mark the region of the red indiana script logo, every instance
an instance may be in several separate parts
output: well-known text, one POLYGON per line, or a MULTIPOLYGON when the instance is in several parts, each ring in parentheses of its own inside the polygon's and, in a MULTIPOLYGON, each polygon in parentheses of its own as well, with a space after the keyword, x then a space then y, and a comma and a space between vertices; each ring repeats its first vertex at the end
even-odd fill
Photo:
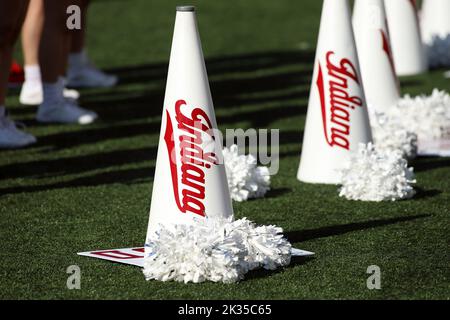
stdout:
POLYGON ((175 104, 175 119, 177 123, 177 127, 180 131, 178 144, 179 154, 181 162, 177 160, 174 131, 170 114, 166 110, 167 120, 166 129, 164 138, 168 151, 170 162, 170 167, 174 194, 176 203, 180 211, 184 213, 189 212, 205 217, 205 207, 204 203, 205 195, 205 170, 218 163, 215 152, 204 152, 202 145, 203 141, 202 134, 206 134, 214 140, 211 121, 205 112, 199 108, 194 108, 188 116, 184 115, 180 108, 187 103, 183 100, 178 100, 175 104), (178 180, 179 172, 181 172, 181 181, 178 180))
POLYGON ((326 55, 326 65, 328 77, 327 82, 329 89, 329 107, 327 106, 324 87, 324 78, 321 65, 318 66, 318 75, 316 83, 319 91, 322 117, 324 134, 327 143, 332 147, 336 146, 344 149, 349 150, 350 146, 349 138, 350 132, 350 116, 351 110, 355 110, 355 106, 361 107, 363 103, 362 98, 357 96, 350 96, 348 81, 353 81, 359 85, 358 77, 355 66, 349 59, 344 58, 340 60, 338 64, 334 64, 331 60, 331 56, 334 55, 334 51, 328 51, 326 55))

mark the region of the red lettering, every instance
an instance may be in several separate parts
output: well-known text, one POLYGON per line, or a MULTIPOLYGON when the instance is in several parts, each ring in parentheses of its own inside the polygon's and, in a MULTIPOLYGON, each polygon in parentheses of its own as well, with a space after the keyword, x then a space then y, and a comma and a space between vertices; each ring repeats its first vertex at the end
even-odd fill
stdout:
POLYGON ((329 108, 326 103, 324 84, 324 78, 321 65, 318 65, 318 75, 316 83, 318 88, 321 106, 323 128, 326 141, 331 147, 336 146, 349 150, 350 146, 349 138, 350 132, 350 122, 351 110, 363 106, 363 101, 361 97, 349 95, 349 79, 359 85, 358 75, 354 65, 349 59, 345 58, 341 59, 338 63, 332 63, 331 58, 334 54, 333 50, 326 53, 326 65, 328 78, 329 96, 329 108))
POLYGON ((203 202, 205 198, 205 169, 209 169, 212 165, 217 164, 217 158, 214 152, 204 152, 202 146, 204 134, 214 140, 212 133, 212 124, 208 116, 205 111, 199 108, 194 108, 189 116, 183 114, 181 107, 187 104, 184 100, 178 100, 175 105, 175 118, 177 122, 177 127, 180 131, 179 138, 179 151, 181 166, 177 163, 176 158, 174 132, 169 112, 166 113, 167 118, 166 131, 164 137, 169 154, 173 188, 176 203, 180 211, 184 213, 189 212, 205 217, 205 206, 203 202), (181 176, 181 181, 179 181, 179 176, 181 176))

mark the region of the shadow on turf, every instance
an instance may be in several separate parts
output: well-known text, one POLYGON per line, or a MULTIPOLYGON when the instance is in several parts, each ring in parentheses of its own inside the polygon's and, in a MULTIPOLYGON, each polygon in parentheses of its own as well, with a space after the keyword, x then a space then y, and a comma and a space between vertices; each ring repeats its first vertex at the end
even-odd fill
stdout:
MULTIPOLYGON (((206 61, 214 104, 216 109, 273 103, 274 107, 265 107, 250 111, 243 109, 234 110, 232 114, 218 115, 217 122, 222 126, 239 122, 246 122, 246 127, 265 128, 276 121, 305 114, 307 106, 291 100, 307 100, 309 85, 312 72, 311 67, 314 56, 313 51, 272 51, 211 58, 206 61)), ((86 144, 93 144, 106 140, 122 138, 145 134, 150 135, 159 133, 167 70, 167 63, 152 64, 111 69, 107 72, 118 74, 120 81, 117 88, 98 90, 86 90, 82 92, 81 106, 98 111, 101 120, 92 127, 84 127, 77 131, 61 132, 39 137, 37 147, 50 146, 56 149, 68 148, 86 144), (144 84, 137 88, 131 87, 121 90, 128 84, 144 84), (124 120, 128 122, 139 120, 137 124, 123 124, 124 120), (145 87, 153 84, 153 88, 145 87), (148 123, 141 122, 148 119, 148 123)), ((29 116, 35 113, 35 107, 22 107, 11 110, 14 117, 29 116)), ((20 120, 29 126, 38 125, 35 120, 20 120)))
MULTIPOLYGON (((48 159, 8 164, 0 167, 0 179, 30 178, 39 179, 87 173, 91 171, 123 166, 131 164, 142 164, 146 167, 137 169, 116 169, 81 177, 75 178, 61 182, 8 187, 0 189, 0 195, 13 194, 28 192, 35 192, 66 188, 97 186, 117 183, 126 184, 146 182, 152 180, 154 168, 149 166, 148 163, 155 160, 157 149, 156 145, 151 147, 109 151, 85 155, 78 155, 56 159, 48 159)), ((292 143, 298 143, 302 138, 302 133, 295 131, 281 131, 280 141, 280 145, 292 143)), ((271 198, 277 197, 290 191, 290 189, 284 188, 270 190, 266 197, 271 198)), ((64 144, 64 137, 56 134, 52 136, 52 140, 55 145, 64 144)), ((97 135, 94 130, 88 130, 85 134, 95 140, 97 135)), ((83 136, 74 134, 73 138, 78 140, 83 139, 83 136)), ((299 151, 292 151, 292 154, 299 155, 299 151)), ((287 156, 281 152, 280 157, 287 156)), ((116 136, 122 136, 118 132, 116 136)))
MULTIPOLYGON (((264 197, 265 198, 275 198, 288 193, 292 191, 292 189, 290 188, 273 188, 268 191, 264 197)), ((254 201, 259 200, 256 198, 252 198, 254 199, 249 199, 249 201, 254 201)))
POLYGON ((445 167, 450 167, 450 159, 448 158, 436 157, 419 157, 414 160, 413 165, 415 173, 416 172, 420 172, 432 170, 445 167))
MULTIPOLYGON (((157 149, 156 145, 151 147, 109 151, 85 155, 77 155, 56 159, 36 160, 32 161, 8 164, 0 167, 0 179, 7 179, 31 177, 36 178, 42 178, 60 175, 77 174, 105 168, 155 160, 157 149)), ((92 128, 79 133, 73 132, 62 134, 58 133, 47 136, 47 142, 55 147, 63 147, 68 144, 67 139, 76 143, 83 144, 85 140, 94 141, 101 139, 101 129, 92 128)), ((294 130, 282 130, 280 133, 280 145, 291 144, 293 143, 298 144, 302 141, 303 132, 294 130)), ((114 133, 114 137, 119 138, 125 138, 131 131, 137 133, 143 133, 146 127, 152 126, 149 124, 143 124, 141 125, 124 125, 124 130, 118 130, 114 133)), ((284 157, 291 153, 297 155, 301 154, 299 150, 286 153, 281 153, 279 157, 284 157)), ((36 147, 40 147, 46 144, 37 143, 36 147)))
MULTIPOLYGON (((252 110, 237 108, 228 114, 221 112, 216 119, 221 127, 232 128, 238 123, 245 123, 245 127, 258 128, 267 128, 276 121, 306 114, 306 106, 290 100, 307 99, 311 73, 311 66, 314 56, 313 51, 272 51, 211 58, 206 60, 216 109, 245 106, 253 104, 276 103, 272 106, 266 106, 252 110)), ((103 141, 155 135, 159 134, 167 65, 163 63, 110 69, 109 72, 118 74, 121 80, 118 88, 98 92, 88 90, 83 92, 82 106, 96 110, 100 115, 100 121, 92 126, 79 127, 75 130, 68 130, 61 124, 61 131, 38 137, 38 143, 34 146, 38 152, 48 152, 87 145, 99 144, 103 141), (150 89, 142 86, 135 90, 120 90, 124 84, 149 84, 156 82, 156 89, 150 89)), ((44 178, 82 173, 117 166, 154 160, 156 156, 156 146, 142 149, 110 151, 87 155, 77 155, 65 158, 14 163, 0 167, 0 179, 29 178, 44 178)), ((52 184, 17 186, 0 189, 0 194, 42 191, 52 189, 85 186, 95 186, 114 183, 129 183, 150 179, 153 168, 143 169, 112 170, 52 184)), ((300 143, 302 139, 302 132, 293 130, 281 131, 280 144, 300 143)), ((14 108, 12 113, 16 116, 28 116, 36 110, 35 106, 14 108)), ((26 120, 23 122, 29 126, 37 125, 35 120, 26 120)))
POLYGON ((283 268, 279 268, 275 270, 258 269, 250 271, 246 274, 245 279, 242 281, 247 281, 253 279, 263 278, 282 272, 287 269, 292 268, 296 266, 303 265, 316 258, 313 256, 304 257, 300 257, 296 256, 298 257, 292 257, 289 265, 283 268))
MULTIPOLYGON (((314 59, 314 51, 310 50, 295 51, 275 51, 261 52, 213 57, 205 59, 207 70, 209 77, 213 77, 219 75, 248 72, 294 65, 305 65, 310 67, 314 59)), ((149 82, 157 80, 166 80, 168 67, 168 63, 157 63, 134 66, 128 66, 109 69, 107 72, 117 74, 120 79, 120 85, 136 83, 149 82)), ((260 91, 268 87, 264 83, 262 87, 258 85, 252 86, 249 88, 260 91)), ((272 84, 276 85, 286 84, 286 77, 282 77, 280 84, 272 84)), ((224 82, 221 86, 226 88, 230 82, 224 82)), ((310 69, 308 69, 308 76, 311 75, 310 69)), ((273 88, 270 85, 269 89, 273 88)))
MULTIPOLYGON (((323 227, 315 229, 310 229, 285 233, 286 238, 292 243, 295 243, 320 238, 345 234, 351 232, 374 228, 409 221, 422 218, 430 217, 430 214, 423 214, 421 215, 407 216, 388 219, 375 220, 369 221, 323 227)), ((283 269, 269 270, 260 269, 249 272, 246 276, 245 282, 251 279, 263 278, 283 271, 283 269)), ((309 257, 292 257, 290 264, 284 268, 284 269, 302 265, 314 259, 314 255, 309 257)))
MULTIPOLYGON (((312 71, 311 66, 314 56, 312 51, 274 51, 221 57, 209 58, 206 62, 215 109, 220 109, 245 105, 287 101, 295 99, 307 98, 312 71), (289 66, 296 71, 276 70, 271 69, 289 66), (291 88, 292 92, 283 92, 291 88), (232 77, 220 79, 227 75, 232 77)), ((116 74, 120 77, 119 86, 138 83, 143 84, 159 83, 158 89, 141 89, 129 92, 106 92, 102 94, 96 93, 84 95, 84 106, 98 111, 102 119, 114 121, 123 119, 125 113, 127 120, 161 116, 168 64, 160 63, 111 69, 107 71, 116 74)), ((244 113, 234 116, 218 117, 218 124, 240 121, 251 121, 251 128, 269 124, 275 120, 306 113, 306 107, 295 105, 260 110, 244 113)))
MULTIPOLYGON (((98 124, 103 126, 87 127, 76 131, 60 132, 38 137, 38 142, 33 146, 37 148, 48 147, 57 150, 98 143, 107 140, 127 138, 134 137, 140 135, 153 135, 159 133, 161 124, 159 118, 157 121, 136 123, 114 123, 107 125, 102 119, 98 124)), ((230 128, 234 128, 233 124, 240 122, 247 122, 246 127, 251 128, 268 128, 271 123, 279 120, 304 114, 307 109, 296 105, 285 105, 281 107, 268 107, 256 110, 249 111, 245 110, 233 114, 216 116, 217 122, 223 127, 230 128)), ((281 131, 281 143, 287 143, 294 142, 299 143, 302 139, 303 134, 289 131, 281 131)), ((24 120, 22 122, 29 126, 37 125, 36 120, 24 120)), ((121 113, 122 120, 130 120, 121 113)), ((158 115, 162 110, 158 108, 158 115)))
POLYGON ((413 200, 429 198, 433 197, 442 193, 442 191, 440 190, 435 189, 425 190, 419 187, 415 187, 416 193, 412 199, 413 200))
MULTIPOLYGON (((157 147, 150 147, 148 148, 141 148, 110 151, 97 154, 79 155, 57 159, 41 160, 11 164, 0 167, 0 179, 22 178, 26 177, 41 178, 59 176, 71 174, 77 174, 94 170, 102 169, 114 166, 122 166, 127 164, 144 162, 153 160, 156 157, 157 147)), ((106 181, 99 179, 98 184, 102 184, 106 181)), ((119 179, 117 182, 127 181, 129 179, 119 179)), ((123 170, 126 177, 126 170, 123 170)))
POLYGON ((426 218, 432 216, 429 214, 420 214, 422 215, 405 216, 386 219, 375 220, 360 222, 338 225, 323 227, 315 229, 309 229, 298 231, 288 232, 284 234, 290 242, 293 243, 301 242, 314 239, 345 234, 351 232, 369 229, 379 227, 385 226, 398 223, 405 222, 417 219, 426 218))
POLYGON ((96 186, 119 183, 122 184, 131 184, 151 181, 151 180, 154 175, 154 167, 143 167, 143 168, 115 170, 73 179, 69 181, 40 185, 9 187, 0 189, 0 196, 8 194, 14 194, 34 192, 47 191, 57 189, 96 186))

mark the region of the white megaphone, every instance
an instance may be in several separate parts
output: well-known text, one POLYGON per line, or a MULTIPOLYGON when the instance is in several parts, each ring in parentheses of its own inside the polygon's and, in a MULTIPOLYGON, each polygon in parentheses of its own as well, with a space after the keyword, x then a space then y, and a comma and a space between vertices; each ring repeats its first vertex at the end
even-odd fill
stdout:
POLYGON ((425 72, 428 68, 425 48, 422 43, 418 18, 415 0, 384 0, 394 60, 395 69, 398 76, 416 75, 425 72))
POLYGON ((356 0, 354 4, 353 17, 353 27, 360 66, 364 91, 368 108, 373 111, 383 112, 397 102, 400 97, 399 83, 396 74, 391 48, 389 34, 386 21, 386 17, 383 0, 356 0))
POLYGON ((443 38, 445 38, 450 35, 450 0, 423 0, 423 1, 420 19, 421 23, 422 38, 424 43, 431 44, 433 40, 433 37, 437 36, 443 38))
POLYGON ((300 165, 297 176, 300 181, 315 183, 323 183, 336 184, 340 183, 340 171, 350 156, 351 151, 356 150, 359 144, 370 142, 372 138, 368 115, 365 100, 351 22, 348 0, 324 0, 321 21, 308 106, 300 165))
POLYGON ((226 218, 232 216, 233 212, 224 165, 219 160, 222 150, 221 141, 215 138, 213 130, 217 128, 214 110, 197 26, 195 10, 192 6, 177 7, 177 9, 162 117, 162 121, 157 156, 147 236, 147 241, 156 230, 159 224, 167 226, 184 223, 193 223, 197 220, 209 217, 219 217, 226 218))

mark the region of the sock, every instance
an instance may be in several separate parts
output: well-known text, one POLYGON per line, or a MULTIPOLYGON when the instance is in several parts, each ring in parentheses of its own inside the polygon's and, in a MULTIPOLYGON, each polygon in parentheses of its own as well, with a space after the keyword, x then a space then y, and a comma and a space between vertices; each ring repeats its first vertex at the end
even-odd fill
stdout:
POLYGON ((45 82, 43 84, 43 102, 40 107, 45 109, 48 108, 53 108, 56 106, 61 104, 61 102, 64 102, 63 92, 64 88, 64 84, 60 77, 57 82, 53 83, 49 83, 45 82))
POLYGON ((64 88, 65 90, 68 82, 66 77, 64 76, 60 76, 59 75, 58 80, 62 82, 64 88))
POLYGON ((6 111, 5 106, 1 105, 0 106, 0 119, 5 118, 6 116, 6 111))
POLYGON ((42 85, 41 80, 41 76, 40 69, 39 65, 26 65, 24 66, 25 78, 25 82, 29 85, 33 85, 38 86, 42 85))
POLYGON ((70 52, 68 62, 70 70, 71 69, 72 69, 76 70, 85 66, 87 62, 87 55, 86 50, 83 49, 83 50, 77 53, 71 53, 70 52))

